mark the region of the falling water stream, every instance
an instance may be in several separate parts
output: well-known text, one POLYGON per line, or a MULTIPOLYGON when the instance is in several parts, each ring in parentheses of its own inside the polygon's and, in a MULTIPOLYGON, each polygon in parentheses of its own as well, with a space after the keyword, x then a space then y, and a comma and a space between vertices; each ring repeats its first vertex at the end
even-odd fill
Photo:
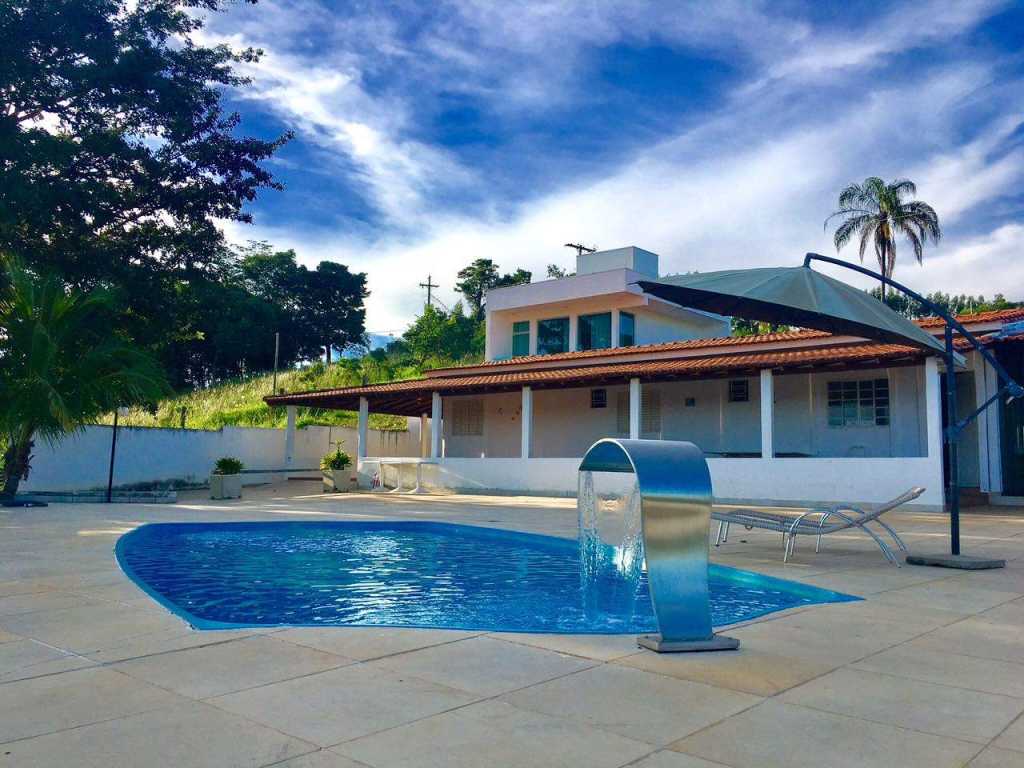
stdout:
POLYGON ((641 498, 635 474, 583 471, 579 477, 578 514, 581 591, 584 612, 589 618, 610 611, 631 617, 635 614, 638 599, 648 599, 644 581, 644 559, 641 512, 641 498))

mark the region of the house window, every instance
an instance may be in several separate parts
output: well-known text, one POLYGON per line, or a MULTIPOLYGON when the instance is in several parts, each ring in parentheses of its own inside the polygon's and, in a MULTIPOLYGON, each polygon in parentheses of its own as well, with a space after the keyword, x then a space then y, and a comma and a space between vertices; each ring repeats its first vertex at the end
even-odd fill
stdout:
POLYGON ((887 378, 876 379, 841 381, 832 381, 827 384, 828 407, 828 423, 830 427, 861 426, 886 426, 890 423, 889 408, 889 388, 887 378))
POLYGON ((619 346, 632 346, 636 344, 635 327, 635 315, 625 312, 619 312, 619 346))
POLYGON ((512 334, 512 356, 516 357, 529 355, 530 345, 530 325, 529 321, 521 321, 513 323, 512 334))
POLYGON ((556 319, 540 320, 537 324, 537 353, 542 355, 547 354, 554 354, 568 351, 569 333, 569 318, 557 318, 556 319))
POLYGON ((459 399, 452 402, 452 436, 482 436, 484 416, 483 401, 479 399, 459 399))
POLYGON ((578 350, 604 349, 611 347, 611 313, 599 313, 601 314, 581 315, 578 319, 578 350))
MULTIPOLYGON (((662 430, 661 421, 661 399, 659 390, 652 389, 642 392, 641 398, 640 429, 642 437, 660 436, 662 430)), ((629 391, 619 391, 616 399, 617 433, 623 435, 629 435, 629 391)))
POLYGON ((607 390, 603 388, 599 388, 590 390, 591 408, 607 408, 607 390))
POLYGON ((743 402, 749 402, 749 380, 745 379, 735 379, 729 381, 728 388, 728 402, 732 403, 743 402))

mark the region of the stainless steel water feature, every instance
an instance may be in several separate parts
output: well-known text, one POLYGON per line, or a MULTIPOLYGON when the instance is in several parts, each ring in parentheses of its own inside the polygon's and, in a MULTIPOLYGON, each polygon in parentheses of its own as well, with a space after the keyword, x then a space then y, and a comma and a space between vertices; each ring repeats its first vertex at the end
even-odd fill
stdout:
MULTIPOLYGON (((649 590, 661 634, 638 636, 638 645, 659 652, 730 650, 738 648, 739 640, 714 634, 711 622, 708 586, 708 554, 712 488, 709 470, 703 452, 691 442, 655 440, 622 440, 609 438, 598 441, 588 450, 579 467, 582 488, 583 473, 610 472, 635 474, 640 497, 642 534, 649 590)), ((584 503, 581 493, 578 504, 584 503)))

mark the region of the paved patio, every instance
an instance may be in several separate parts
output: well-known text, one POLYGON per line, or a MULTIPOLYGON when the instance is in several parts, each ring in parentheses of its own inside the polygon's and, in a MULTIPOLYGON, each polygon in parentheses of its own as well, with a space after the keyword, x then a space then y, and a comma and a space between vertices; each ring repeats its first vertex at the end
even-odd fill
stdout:
MULTIPOLYGON (((1008 558, 1006 570, 971 573, 887 565, 871 543, 854 536, 831 538, 818 556, 809 541, 798 545, 795 561, 783 566, 779 535, 736 530, 715 561, 866 596, 863 602, 801 608, 729 629, 744 645, 735 653, 662 656, 636 649, 633 637, 529 635, 451 631, 342 628, 196 632, 146 597, 118 569, 111 551, 118 535, 147 521, 256 520, 329 517, 433 519, 575 536, 575 503, 561 498, 320 496, 309 483, 290 483, 286 487, 251 490, 241 503, 213 503, 196 496, 173 505, 56 505, 40 510, 0 510, 0 766, 281 766, 285 768, 350 768, 354 766, 636 766, 640 768, 953 767, 1024 767, 1024 515, 972 514, 964 520, 964 550, 1008 558)), ((938 515, 901 513, 891 519, 914 549, 943 549, 948 521, 938 515)))

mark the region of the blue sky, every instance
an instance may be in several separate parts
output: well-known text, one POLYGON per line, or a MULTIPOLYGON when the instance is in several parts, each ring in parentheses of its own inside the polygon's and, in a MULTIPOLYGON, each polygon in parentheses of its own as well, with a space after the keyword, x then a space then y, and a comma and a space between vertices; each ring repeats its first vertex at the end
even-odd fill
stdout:
POLYGON ((264 60, 250 69, 253 85, 228 94, 248 133, 270 136, 291 128, 297 136, 272 163, 286 191, 265 193, 252 207, 255 226, 224 225, 231 240, 262 239, 297 250, 302 261, 337 260, 369 274, 368 329, 400 332, 423 305, 419 283, 431 272, 444 302, 453 302, 456 271, 476 257, 491 257, 506 271, 523 266, 542 279, 546 264, 573 265, 566 241, 580 241, 606 248, 635 244, 661 254, 663 272, 796 264, 806 251, 835 252, 822 225, 842 186, 870 175, 911 178, 940 215, 946 235, 919 268, 899 245, 897 275, 919 289, 1024 296, 1024 3, 996 2, 702 2, 337 2, 333 0, 262 0, 255 6, 240 3, 210 18, 203 38, 264 48, 264 60))

